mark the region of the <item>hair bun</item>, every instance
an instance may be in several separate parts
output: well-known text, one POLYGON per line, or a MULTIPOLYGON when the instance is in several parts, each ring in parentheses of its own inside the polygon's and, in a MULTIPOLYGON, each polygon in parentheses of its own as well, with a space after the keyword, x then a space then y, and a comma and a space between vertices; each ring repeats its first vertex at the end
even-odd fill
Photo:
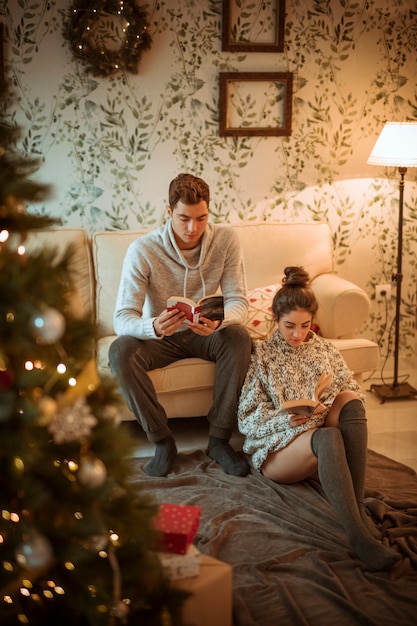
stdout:
POLYGON ((284 269, 285 275, 282 281, 282 284, 289 287, 306 287, 309 282, 309 274, 305 271, 303 267, 295 266, 289 266, 284 269))

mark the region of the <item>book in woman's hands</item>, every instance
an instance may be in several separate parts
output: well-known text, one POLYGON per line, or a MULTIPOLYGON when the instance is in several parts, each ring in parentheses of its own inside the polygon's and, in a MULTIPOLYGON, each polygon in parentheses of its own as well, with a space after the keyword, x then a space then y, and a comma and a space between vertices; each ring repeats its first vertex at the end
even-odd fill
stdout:
POLYGON ((176 309, 185 312, 188 322, 199 322, 200 315, 211 320, 224 320, 224 299, 222 295, 214 294, 202 298, 197 302, 185 297, 177 296, 171 296, 167 301, 167 309, 170 310, 176 309))
POLYGON ((333 375, 323 372, 317 381, 312 398, 304 398, 284 401, 281 408, 289 411, 290 413, 306 415, 311 415, 314 411, 316 407, 320 404, 320 400, 325 390, 330 386, 333 381, 333 375))

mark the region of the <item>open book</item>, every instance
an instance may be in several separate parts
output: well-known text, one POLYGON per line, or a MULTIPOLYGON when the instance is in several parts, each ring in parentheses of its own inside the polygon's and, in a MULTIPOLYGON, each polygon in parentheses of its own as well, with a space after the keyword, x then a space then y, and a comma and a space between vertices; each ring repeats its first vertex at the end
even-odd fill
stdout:
POLYGON ((222 295, 214 294, 202 298, 197 302, 185 297, 177 296, 171 296, 167 301, 167 309, 170 310, 177 309, 185 313, 189 322, 198 322, 200 315, 211 320, 224 320, 224 299, 222 295))
POLYGON ((333 381, 333 375, 328 373, 323 372, 317 381, 312 398, 304 398, 284 401, 281 408, 287 410, 291 413, 306 415, 311 415, 314 411, 316 407, 320 404, 320 400, 325 390, 330 386, 333 381))

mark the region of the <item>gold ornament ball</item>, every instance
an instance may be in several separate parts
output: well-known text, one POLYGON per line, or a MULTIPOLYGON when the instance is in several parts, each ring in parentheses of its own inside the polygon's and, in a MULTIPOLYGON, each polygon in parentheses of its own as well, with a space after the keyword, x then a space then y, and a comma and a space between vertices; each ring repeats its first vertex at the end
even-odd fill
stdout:
POLYGON ((100 487, 105 481, 107 477, 107 470, 105 464, 99 459, 91 455, 88 455, 80 459, 80 467, 77 474, 78 479, 83 486, 94 489, 100 487))
POLYGON ((40 415, 37 421, 38 425, 42 426, 46 426, 50 424, 54 417, 57 411, 57 403, 54 399, 49 396, 44 396, 39 399, 38 406, 40 413, 40 415))

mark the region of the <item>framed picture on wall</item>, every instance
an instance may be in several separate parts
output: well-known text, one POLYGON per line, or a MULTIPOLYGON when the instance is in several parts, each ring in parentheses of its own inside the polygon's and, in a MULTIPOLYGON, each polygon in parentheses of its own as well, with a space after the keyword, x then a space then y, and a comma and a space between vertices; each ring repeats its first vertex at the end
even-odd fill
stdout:
POLYGON ((293 75, 289 72, 220 72, 219 77, 219 136, 291 136, 292 100, 293 75))
POLYGON ((284 46, 285 0, 222 0, 222 51, 271 52, 283 52, 284 46))

